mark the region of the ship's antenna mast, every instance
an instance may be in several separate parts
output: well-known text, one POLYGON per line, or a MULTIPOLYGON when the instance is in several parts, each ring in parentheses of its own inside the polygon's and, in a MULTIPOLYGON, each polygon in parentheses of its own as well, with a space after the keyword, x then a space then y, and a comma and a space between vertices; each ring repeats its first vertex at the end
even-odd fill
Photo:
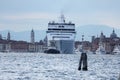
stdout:
POLYGON ((61 23, 65 23, 65 17, 63 13, 64 12, 61 12, 60 21, 61 23))

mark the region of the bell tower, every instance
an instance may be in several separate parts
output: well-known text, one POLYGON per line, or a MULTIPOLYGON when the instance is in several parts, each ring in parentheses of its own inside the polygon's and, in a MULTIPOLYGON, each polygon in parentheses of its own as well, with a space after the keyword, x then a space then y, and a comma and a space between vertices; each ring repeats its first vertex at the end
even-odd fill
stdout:
POLYGON ((8 32, 7 37, 8 42, 9 41, 11 37, 10 34, 10 32, 8 32))
POLYGON ((31 33, 31 43, 34 43, 35 42, 34 35, 34 30, 32 28, 31 33))

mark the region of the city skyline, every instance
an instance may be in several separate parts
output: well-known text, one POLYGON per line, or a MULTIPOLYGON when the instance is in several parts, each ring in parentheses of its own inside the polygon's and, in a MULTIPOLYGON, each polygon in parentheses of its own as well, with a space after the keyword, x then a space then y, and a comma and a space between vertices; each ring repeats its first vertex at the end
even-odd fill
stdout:
MULTIPOLYGON (((119 36, 120 38, 120 31, 119 33, 120 29, 109 28, 108 26, 104 26, 98 25, 100 26, 96 25, 89 25, 87 26, 81 26, 81 28, 77 28, 76 31, 77 32, 76 35, 75 41, 82 41, 82 35, 84 35, 84 40, 87 41, 91 41, 92 37, 93 36, 97 37, 95 38, 100 37, 101 33, 102 32, 106 37, 110 37, 111 33, 112 35, 113 30, 114 30, 118 38, 119 36), (89 33, 85 33, 88 32, 89 31, 89 33), (90 27, 91 26, 93 27, 90 27)), ((3 39, 7 39, 7 36, 9 32, 11 35, 11 40, 26 41, 31 42, 31 31, 33 30, 34 32, 34 36, 35 42, 39 42, 40 40, 44 40, 44 39, 46 36, 46 30, 38 30, 31 29, 31 30, 18 32, 10 31, 5 30, 7 31, 0 31, 0 35, 1 35, 3 39)))
POLYGON ((17 1, 19 0, 1 0, 0 3, 0 31, 7 30, 19 32, 22 31, 27 31, 32 29, 33 28, 35 30, 43 30, 47 29, 48 23, 50 21, 54 21, 52 20, 58 21, 59 16, 61 13, 61 12, 65 15, 68 22, 71 21, 76 24, 76 27, 80 27, 80 26, 92 24, 95 25, 105 25, 116 29, 120 28, 120 23, 119 25, 120 17, 120 9, 119 11, 120 4, 119 6, 120 2, 119 0, 99 0, 101 1, 95 0, 57 0, 51 0, 53 1, 47 0, 36 0, 32 1, 26 0, 25 1, 23 0, 17 1))

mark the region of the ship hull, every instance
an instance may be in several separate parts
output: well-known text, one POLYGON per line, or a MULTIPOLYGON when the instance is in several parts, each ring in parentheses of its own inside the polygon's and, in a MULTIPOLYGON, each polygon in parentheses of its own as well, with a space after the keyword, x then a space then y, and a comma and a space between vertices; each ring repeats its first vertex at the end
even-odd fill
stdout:
POLYGON ((74 41, 72 40, 56 40, 55 42, 56 46, 56 50, 57 49, 61 52, 59 53, 70 54, 74 53, 74 41))

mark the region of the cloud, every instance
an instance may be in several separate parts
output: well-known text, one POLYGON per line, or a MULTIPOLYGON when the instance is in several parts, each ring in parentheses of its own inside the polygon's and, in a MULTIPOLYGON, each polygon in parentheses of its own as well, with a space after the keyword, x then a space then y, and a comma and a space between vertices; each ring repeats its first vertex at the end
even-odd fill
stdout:
POLYGON ((13 15, 11 14, 7 15, 9 14, 1 16, 2 19, 13 20, 19 20, 23 19, 21 20, 26 19, 52 19, 56 17, 57 15, 58 14, 46 13, 26 13, 22 14, 15 14, 13 15))
POLYGON ((31 30, 32 28, 38 30, 42 30, 47 28, 48 22, 53 20, 56 19, 57 15, 58 17, 58 14, 48 13, 26 13, 22 14, 21 13, 17 14, 8 14, 10 15, 6 14, 2 14, 0 17, 0 26, 1 30, 6 30, 19 31, 17 32, 22 31, 31 30))
POLYGON ((73 14, 68 14, 69 18, 70 16, 69 20, 73 19, 72 20, 73 22, 77 24, 77 26, 86 25, 93 24, 98 25, 96 24, 101 25, 106 25, 110 27, 119 28, 120 28, 120 22, 119 24, 120 18, 119 14, 115 13, 103 12, 95 12, 88 14, 84 14, 80 13, 80 14, 75 13, 73 14))
MULTIPOLYGON (((38 30, 45 29, 47 28, 49 20, 50 21, 55 20, 57 23, 59 14, 55 13, 20 13, 18 14, 8 14, 10 15, 6 14, 0 15, 0 26, 1 30, 5 30, 6 29, 16 31, 20 31, 31 30, 33 28, 38 30)), ((71 21, 76 24, 76 28, 77 26, 86 25, 93 24, 98 25, 96 24, 101 25, 107 25, 111 27, 118 28, 120 28, 120 22, 119 24, 120 18, 119 14, 106 12, 94 12, 92 13, 85 13, 87 14, 81 13, 65 13, 65 16, 67 20, 65 21, 67 22, 71 21)))

